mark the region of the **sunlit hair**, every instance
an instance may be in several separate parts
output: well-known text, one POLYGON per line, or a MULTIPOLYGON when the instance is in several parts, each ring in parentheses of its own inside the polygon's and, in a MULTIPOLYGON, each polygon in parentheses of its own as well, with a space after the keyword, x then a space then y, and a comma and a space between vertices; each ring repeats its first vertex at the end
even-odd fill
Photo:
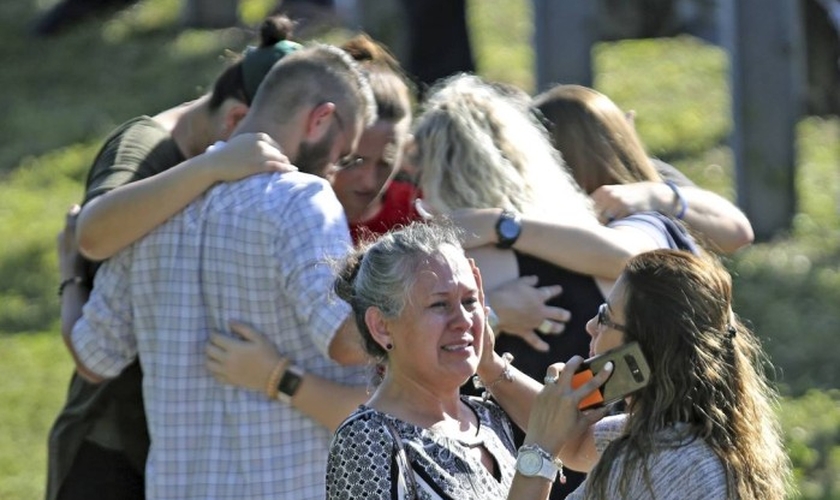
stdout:
POLYGON ((341 48, 353 58, 367 75, 372 89, 377 109, 378 119, 390 121, 397 123, 406 120, 410 121, 413 102, 413 90, 403 70, 394 56, 383 46, 364 34, 360 34, 343 43, 341 48))
POLYGON ((555 145, 561 153, 574 177, 587 193, 591 193, 601 186, 612 184, 624 184, 645 181, 662 181, 651 162, 633 125, 623 111, 605 95, 590 88, 577 85, 558 85, 534 98, 533 104, 543 115, 555 145))
POLYGON ((260 116, 276 121, 284 120, 302 108, 316 106, 325 102, 333 102, 336 106, 336 112, 343 117, 355 117, 361 129, 371 125, 376 117, 375 104, 368 80, 357 64, 345 51, 333 46, 321 44, 313 44, 284 57, 272 67, 260 86, 254 99, 252 107, 260 116))
POLYGON ((377 307, 386 318, 395 318, 401 315, 410 299, 409 294, 416 281, 418 268, 431 258, 440 255, 450 261, 459 256, 464 257, 457 228, 444 218, 438 218, 433 222, 415 222, 403 228, 392 231, 356 250, 342 263, 334 287, 336 294, 351 305, 357 326, 363 338, 366 351, 376 359, 384 359, 387 353, 373 338, 365 322, 365 313, 371 307, 377 307))
POLYGON ((395 166, 400 163, 404 144, 408 136, 410 124, 412 119, 413 95, 413 89, 397 60, 385 47, 364 34, 360 34, 350 39, 341 46, 358 64, 367 77, 371 88, 376 107, 377 119, 393 123, 395 130, 395 146, 391 160, 395 166))
MULTIPOLYGON (((646 469, 646 459, 658 450, 653 435, 676 423, 688 423, 692 438, 702 439, 722 461, 728 477, 728 498, 751 499, 783 499, 790 479, 790 465, 781 443, 776 411, 777 396, 763 373, 770 366, 757 338, 732 312, 732 286, 730 274, 711 256, 700 257, 675 250, 656 250, 632 257, 618 281, 625 285, 625 341, 638 341, 651 366, 651 384, 632 397, 624 436, 609 445, 590 476, 587 498, 605 498, 610 465, 620 455, 624 457, 625 471, 641 470, 649 482, 652 471, 646 469)), ((619 492, 626 492, 628 474, 619 483, 619 492)))
POLYGON ((420 172, 420 183, 425 201, 433 208, 443 213, 463 208, 504 208, 537 215, 593 216, 591 202, 572 178, 550 141, 544 128, 517 100, 473 75, 456 75, 435 86, 414 128, 416 151, 413 161, 420 172))

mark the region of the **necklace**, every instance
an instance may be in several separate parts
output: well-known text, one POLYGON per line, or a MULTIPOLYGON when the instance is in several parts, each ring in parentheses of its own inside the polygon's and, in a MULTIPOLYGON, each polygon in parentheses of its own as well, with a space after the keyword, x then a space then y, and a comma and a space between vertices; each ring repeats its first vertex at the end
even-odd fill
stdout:
POLYGON ((484 439, 477 435, 468 438, 464 438, 460 437, 452 438, 457 442, 466 448, 471 449, 479 447, 484 445, 484 439))

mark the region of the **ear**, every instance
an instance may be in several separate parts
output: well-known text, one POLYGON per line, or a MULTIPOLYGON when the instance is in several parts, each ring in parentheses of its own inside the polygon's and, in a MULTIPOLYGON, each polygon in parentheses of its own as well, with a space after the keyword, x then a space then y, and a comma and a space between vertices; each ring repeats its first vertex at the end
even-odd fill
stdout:
POLYGON ((304 139, 311 142, 315 142, 321 140, 327 133, 331 126, 333 118, 332 116, 337 106, 331 102, 325 102, 314 107, 309 113, 306 125, 306 134, 304 139))
POLYGON ((248 114, 249 106, 239 101, 233 101, 230 105, 225 108, 223 124, 223 139, 227 140, 243 118, 248 114))
POLYGON ((382 312, 378 307, 372 306, 367 309, 365 313, 365 322, 374 340, 385 350, 389 350, 386 346, 393 345, 393 340, 388 328, 388 323, 382 312))

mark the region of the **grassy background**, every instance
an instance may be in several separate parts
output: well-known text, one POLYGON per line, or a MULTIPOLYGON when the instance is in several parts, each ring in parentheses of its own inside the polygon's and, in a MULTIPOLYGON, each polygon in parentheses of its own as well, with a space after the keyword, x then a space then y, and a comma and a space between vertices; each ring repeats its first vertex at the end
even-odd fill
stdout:
MULTIPOLYGON (((43 496, 47 431, 63 402, 72 364, 58 335, 57 271, 53 245, 67 207, 81 198, 84 175, 105 133, 133 115, 153 113, 201 94, 224 66, 226 49, 238 51, 252 38, 245 30, 180 30, 177 21, 177 1, 147 0, 119 15, 87 23, 58 38, 35 39, 26 32, 30 21, 55 0, 0 1, 0 57, 4 62, 0 82, 0 236, 0 388, 0 499, 37 499, 43 496)), ((736 310, 754 324, 776 365, 774 375, 785 397, 780 411, 802 498, 840 498, 840 353, 836 339, 840 322, 840 119, 804 118, 798 125, 797 187, 800 206, 791 231, 771 242, 753 245, 726 261, 735 278, 736 310)), ((733 198, 732 155, 726 140, 730 130, 727 58, 721 50, 688 37, 598 44, 594 50, 595 84, 624 108, 637 110, 637 125, 651 153, 676 164, 700 184, 733 198)), ((475 54, 482 75, 533 90, 530 6, 529 0, 482 0, 469 4, 475 54)), ((274 4, 273 0, 241 0, 242 18, 251 26, 274 4)))

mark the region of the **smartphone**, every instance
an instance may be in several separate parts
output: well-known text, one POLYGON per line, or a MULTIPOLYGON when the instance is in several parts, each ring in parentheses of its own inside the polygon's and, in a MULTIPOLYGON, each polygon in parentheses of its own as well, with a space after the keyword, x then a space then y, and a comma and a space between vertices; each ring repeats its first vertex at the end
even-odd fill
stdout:
POLYGON ((630 342, 588 359, 583 362, 574 375, 572 382, 573 387, 576 388, 585 383, 601 371, 607 362, 612 361, 614 365, 613 372, 604 384, 581 401, 578 407, 582 410, 608 405, 622 399, 647 385, 650 380, 650 368, 637 342, 630 342))

